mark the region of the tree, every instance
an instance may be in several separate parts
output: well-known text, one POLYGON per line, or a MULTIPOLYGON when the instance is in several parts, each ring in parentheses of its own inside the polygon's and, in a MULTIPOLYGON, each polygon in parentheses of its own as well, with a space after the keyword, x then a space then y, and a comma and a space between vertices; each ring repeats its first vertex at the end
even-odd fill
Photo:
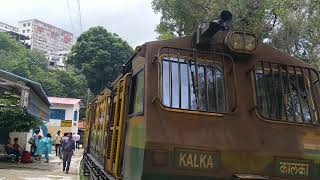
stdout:
POLYGON ((82 99, 86 96, 87 92, 87 86, 85 76, 79 73, 77 73, 74 69, 70 69, 70 67, 67 71, 61 70, 57 70, 51 71, 52 76, 59 82, 59 86, 61 87, 63 94, 62 96, 60 93, 57 94, 58 96, 74 98, 80 98, 82 99))
POLYGON ((32 50, 26 49, 23 45, 19 44, 16 40, 9 35, 5 33, 0 33, 0 69, 8 71, 31 80, 36 81, 42 84, 44 90, 48 96, 66 97, 77 98, 82 98, 86 97, 87 87, 87 83, 84 75, 77 71, 73 68, 69 68, 65 71, 59 70, 52 70, 48 69, 48 62, 43 53, 37 50, 32 50))
MULTIPOLYGON (((0 33, 0 68, 18 75, 40 83, 48 96, 66 97, 73 98, 78 98, 83 99, 86 103, 87 95, 87 82, 85 76, 73 68, 71 67, 66 70, 52 70, 48 69, 48 62, 42 52, 35 50, 29 50, 19 43, 11 36, 5 33, 0 33)), ((40 120, 34 118, 26 113, 24 109, 13 107, 6 107, 0 107, 0 130, 3 126, 7 129, 21 131, 30 129, 30 127, 36 127, 40 120), (12 124, 12 119, 14 119, 16 123, 12 124)), ((0 104, 6 104, 9 99, 14 99, 15 95, 9 98, 2 93, 0 95, 0 104)))
POLYGON ((116 34, 111 33, 102 27, 98 26, 99 27, 92 27, 87 31, 81 34, 76 43, 72 48, 71 54, 68 59, 68 63, 74 65, 79 71, 85 75, 87 80, 88 86, 93 93, 97 94, 106 86, 110 87, 113 80, 118 76, 121 71, 121 67, 124 62, 130 57, 134 50, 129 46, 127 42, 123 40, 116 34))
POLYGON ((32 116, 27 113, 25 109, 21 108, 18 106, 20 98, 21 97, 8 92, 5 92, 0 94, 0 129, 3 130, 10 132, 13 131, 23 132, 28 131, 32 128, 38 127, 41 124, 41 120, 32 116))
POLYGON ((160 34, 159 38, 173 38, 169 34, 179 37, 192 34, 198 26, 218 18, 220 10, 227 9, 233 13, 233 21, 232 28, 236 30, 244 30, 254 32, 258 37, 260 41, 266 41, 277 48, 311 63, 317 63, 317 58, 319 58, 319 46, 320 42, 319 35, 320 23, 319 19, 320 15, 320 3, 314 0, 263 0, 230 0, 220 1, 204 0, 200 1, 196 0, 152 0, 152 6, 154 11, 162 15, 160 23, 155 30, 160 34))
POLYGON ((1 58, 0 64, 0 68, 4 70, 12 72, 24 77, 29 76, 30 73, 27 68, 27 52, 25 48, 23 46, 16 42, 16 40, 9 35, 5 33, 0 33, 0 60, 1 58))

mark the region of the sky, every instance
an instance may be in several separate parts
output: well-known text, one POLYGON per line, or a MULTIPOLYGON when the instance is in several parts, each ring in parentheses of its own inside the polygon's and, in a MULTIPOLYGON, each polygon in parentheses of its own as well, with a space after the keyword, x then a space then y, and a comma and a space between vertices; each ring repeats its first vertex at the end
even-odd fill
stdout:
MULTIPOLYGON (((155 14, 151 6, 151 0, 79 0, 80 2, 82 32, 87 30, 93 26, 103 26, 110 32, 118 34, 123 39, 127 41, 133 48, 146 42, 156 39, 158 33, 154 32, 156 26, 160 21, 161 14, 155 14)), ((78 0, 1 0, 0 13, 0 22, 6 23, 11 25, 16 26, 18 21, 30 19, 38 19, 47 23, 58 27, 73 33, 77 37, 81 33, 80 18, 78 7, 78 0)))

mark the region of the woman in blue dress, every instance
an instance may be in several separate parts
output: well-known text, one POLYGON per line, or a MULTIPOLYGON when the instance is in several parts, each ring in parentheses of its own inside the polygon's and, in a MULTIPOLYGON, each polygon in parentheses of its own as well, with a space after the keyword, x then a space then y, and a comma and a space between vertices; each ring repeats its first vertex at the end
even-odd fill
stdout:
POLYGON ((44 152, 45 147, 46 143, 46 139, 45 141, 46 138, 42 138, 42 136, 40 135, 38 135, 38 141, 35 155, 38 156, 38 160, 41 160, 41 157, 44 152))
POLYGON ((44 155, 45 155, 46 162, 49 163, 49 155, 51 152, 52 146, 52 142, 51 135, 52 134, 48 133, 46 138, 45 139, 44 155))

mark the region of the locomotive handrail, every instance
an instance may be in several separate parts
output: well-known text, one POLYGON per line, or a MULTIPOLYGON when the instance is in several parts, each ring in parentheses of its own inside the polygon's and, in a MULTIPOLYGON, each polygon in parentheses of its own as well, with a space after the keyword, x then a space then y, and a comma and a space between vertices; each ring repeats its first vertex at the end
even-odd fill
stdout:
MULTIPOLYGON (((173 57, 178 58, 179 84, 179 108, 172 107, 172 90, 170 90, 170 107, 167 106, 160 102, 160 107, 164 109, 169 111, 193 113, 198 114, 211 115, 222 116, 225 114, 233 114, 237 112, 238 108, 238 93, 235 72, 235 67, 233 59, 230 55, 223 53, 203 51, 196 50, 192 49, 188 49, 169 47, 161 47, 158 51, 157 57, 158 61, 158 95, 161 102, 163 97, 162 86, 162 76, 163 70, 161 66, 162 61, 165 56, 169 58, 173 57), (196 94, 197 107, 196 110, 192 110, 191 108, 185 109, 181 109, 181 76, 180 63, 181 65, 180 59, 184 59, 188 61, 188 65, 192 66, 191 65, 190 61, 193 61, 196 67, 195 72, 197 75, 198 67, 198 62, 201 61, 205 62, 204 66, 207 68, 208 62, 213 64, 213 68, 222 67, 224 92, 225 111, 219 111, 219 108, 216 102, 217 111, 203 111, 199 110, 199 88, 196 84, 197 89, 194 88, 192 89, 198 91, 193 94, 196 94), (226 85, 227 83, 227 78, 232 73, 233 79, 233 84, 234 94, 232 103, 235 104, 231 107, 229 106, 229 102, 228 97, 231 96, 227 91, 226 85), (231 63, 231 70, 227 72, 225 68, 225 56, 231 63), (198 54, 204 55, 205 59, 197 58, 198 54), (221 62, 216 60, 216 56, 221 56, 221 62), (213 59, 207 59, 208 55, 211 55, 213 59), (170 53, 173 49, 176 53, 170 53), (182 53, 189 54, 187 56, 182 53)), ((190 86, 188 84, 188 103, 189 108, 190 106, 190 86)), ((208 80, 206 80, 207 104, 209 105, 208 94, 208 80)), ((188 83, 190 79, 189 72, 190 70, 192 74, 191 68, 187 68, 188 74, 188 83)), ((218 100, 217 91, 217 84, 215 87, 216 101, 218 100)), ((198 74, 195 81, 198 83, 198 74)), ((214 76, 214 80, 216 84, 216 75, 214 76)), ((172 68, 169 74, 171 75, 172 68)))
POLYGON ((123 124, 124 120, 125 102, 126 91, 128 83, 128 77, 131 76, 131 73, 128 73, 122 77, 117 81, 116 80, 117 86, 117 88, 113 89, 116 91, 116 95, 113 94, 112 98, 112 102, 115 103, 114 111, 115 112, 110 114, 114 114, 113 119, 111 115, 110 118, 110 126, 108 126, 108 135, 110 132, 111 136, 111 137, 109 141, 111 142, 107 147, 107 170, 111 173, 117 178, 120 177, 119 172, 119 166, 119 162, 121 159, 121 154, 122 132, 123 124))
MULTIPOLYGON (((120 85, 123 80, 122 79, 118 81, 117 88, 116 105, 115 109, 115 113, 113 119, 113 127, 116 127, 117 125, 117 120, 119 104, 120 88, 121 88, 120 85)), ((113 160, 114 156, 113 158, 114 145, 115 141, 114 140, 116 135, 116 131, 114 130, 112 131, 111 146, 110 152, 107 153, 110 153, 110 157, 109 161, 108 166, 107 165, 109 171, 112 172, 113 160)))

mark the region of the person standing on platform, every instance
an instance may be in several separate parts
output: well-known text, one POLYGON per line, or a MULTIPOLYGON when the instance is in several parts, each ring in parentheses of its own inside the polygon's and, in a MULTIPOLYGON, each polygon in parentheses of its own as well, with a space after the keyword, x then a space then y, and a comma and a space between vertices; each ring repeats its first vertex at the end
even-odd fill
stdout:
POLYGON ((46 138, 45 139, 44 153, 46 161, 46 163, 49 163, 49 154, 51 153, 52 145, 51 135, 52 134, 48 133, 46 138))
POLYGON ((74 154, 75 148, 75 142, 73 138, 72 137, 72 132, 68 133, 68 139, 64 139, 62 145, 63 161, 63 171, 65 171, 68 175, 70 166, 72 155, 74 154))
POLYGON ((56 156, 59 156, 60 154, 61 148, 61 144, 62 136, 60 132, 61 131, 58 131, 54 138, 54 142, 55 146, 56 156))
POLYGON ((74 139, 76 143, 76 149, 80 149, 79 146, 80 139, 80 135, 79 134, 75 134, 74 137, 74 139))
POLYGON ((46 146, 46 142, 45 138, 44 138, 40 135, 38 135, 38 142, 37 144, 35 156, 37 157, 36 159, 40 161, 41 161, 42 154, 44 154, 44 151, 46 146))
POLYGON ((34 133, 31 138, 30 138, 28 142, 31 146, 30 153, 31 151, 32 156, 35 156, 35 154, 37 150, 37 146, 39 141, 38 136, 40 132, 40 129, 36 129, 34 132, 34 133))

